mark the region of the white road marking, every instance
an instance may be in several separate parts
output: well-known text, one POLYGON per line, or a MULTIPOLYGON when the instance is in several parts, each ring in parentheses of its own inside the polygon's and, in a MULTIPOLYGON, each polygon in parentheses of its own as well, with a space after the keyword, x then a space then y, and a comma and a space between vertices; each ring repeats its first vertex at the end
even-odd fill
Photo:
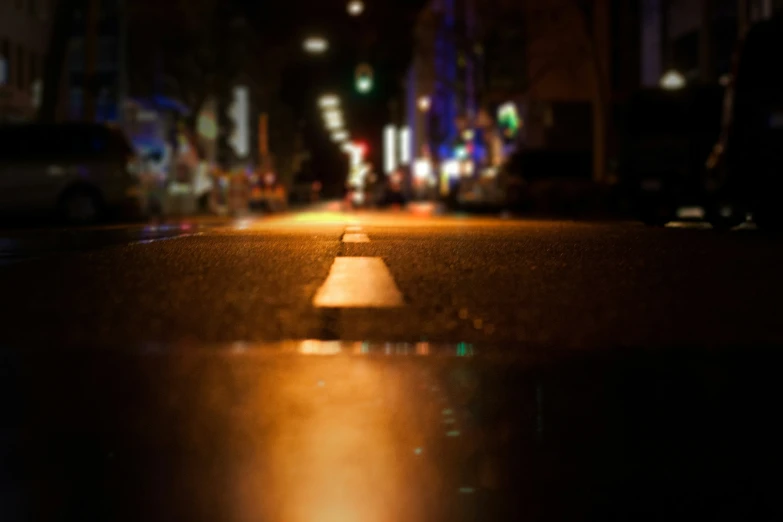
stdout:
POLYGON ((346 233, 343 237, 343 242, 350 243, 357 243, 368 242, 370 241, 367 235, 363 233, 346 233))
POLYGON ((386 265, 380 257, 337 257, 334 262, 327 278, 314 297, 313 304, 317 307, 346 308, 386 308, 403 306, 403 297, 386 265))

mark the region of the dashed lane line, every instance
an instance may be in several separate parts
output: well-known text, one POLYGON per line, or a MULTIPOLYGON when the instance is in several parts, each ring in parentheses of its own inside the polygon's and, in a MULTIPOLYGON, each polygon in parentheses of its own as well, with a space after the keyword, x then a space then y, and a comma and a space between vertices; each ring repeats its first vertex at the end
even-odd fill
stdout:
POLYGON ((370 242, 369 238, 368 238, 367 234, 361 233, 346 233, 343 237, 343 242, 348 243, 361 243, 370 242))
POLYGON ((324 308, 387 308, 400 307, 404 305, 403 297, 385 263, 380 257, 336 257, 327 278, 316 294, 313 300, 314 306, 324 308))

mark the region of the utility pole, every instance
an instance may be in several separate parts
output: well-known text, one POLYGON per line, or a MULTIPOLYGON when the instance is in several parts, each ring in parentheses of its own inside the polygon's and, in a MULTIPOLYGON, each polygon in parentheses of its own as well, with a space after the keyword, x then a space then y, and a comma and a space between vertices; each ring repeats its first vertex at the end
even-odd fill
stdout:
POLYGON ((85 122, 94 122, 96 118, 96 99, 95 87, 98 32, 98 22, 100 11, 100 0, 88 0, 88 8, 86 20, 84 39, 84 61, 85 65, 84 69, 83 90, 83 118, 85 122))

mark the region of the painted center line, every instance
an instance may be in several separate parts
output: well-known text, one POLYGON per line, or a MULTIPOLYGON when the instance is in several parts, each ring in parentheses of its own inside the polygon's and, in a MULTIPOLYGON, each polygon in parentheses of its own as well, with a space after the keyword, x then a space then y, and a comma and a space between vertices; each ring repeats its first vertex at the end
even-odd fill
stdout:
POLYGON ((357 243, 368 242, 370 241, 367 235, 363 233, 346 233, 343 237, 343 242, 350 243, 357 243))
POLYGON ((317 292, 313 300, 314 306, 319 307, 344 308, 386 308, 403 306, 403 298, 386 265, 380 257, 337 257, 334 262, 326 280, 317 292))

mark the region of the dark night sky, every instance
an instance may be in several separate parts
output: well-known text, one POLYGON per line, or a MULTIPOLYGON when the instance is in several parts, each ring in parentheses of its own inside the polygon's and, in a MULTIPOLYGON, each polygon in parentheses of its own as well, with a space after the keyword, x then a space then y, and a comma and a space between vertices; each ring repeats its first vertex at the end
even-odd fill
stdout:
POLYGON ((366 141, 370 148, 370 160, 376 167, 380 165, 382 126, 389 121, 389 101, 401 93, 401 81, 410 61, 413 28, 416 16, 426 0, 365 0, 365 12, 359 17, 350 17, 346 11, 347 0, 324 0, 320 1, 288 0, 273 2, 258 0, 235 0, 242 5, 252 25, 264 41, 272 45, 284 45, 291 48, 291 57, 283 82, 284 98, 306 123, 305 138, 319 172, 327 178, 344 175, 341 155, 330 141, 321 121, 316 100, 321 93, 332 92, 341 96, 347 127, 353 138, 366 141), (354 69, 362 60, 374 67, 376 88, 369 95, 359 95, 353 90, 354 69), (301 50, 301 42, 307 34, 321 34, 330 41, 330 49, 327 55, 319 57, 306 56, 301 50))

